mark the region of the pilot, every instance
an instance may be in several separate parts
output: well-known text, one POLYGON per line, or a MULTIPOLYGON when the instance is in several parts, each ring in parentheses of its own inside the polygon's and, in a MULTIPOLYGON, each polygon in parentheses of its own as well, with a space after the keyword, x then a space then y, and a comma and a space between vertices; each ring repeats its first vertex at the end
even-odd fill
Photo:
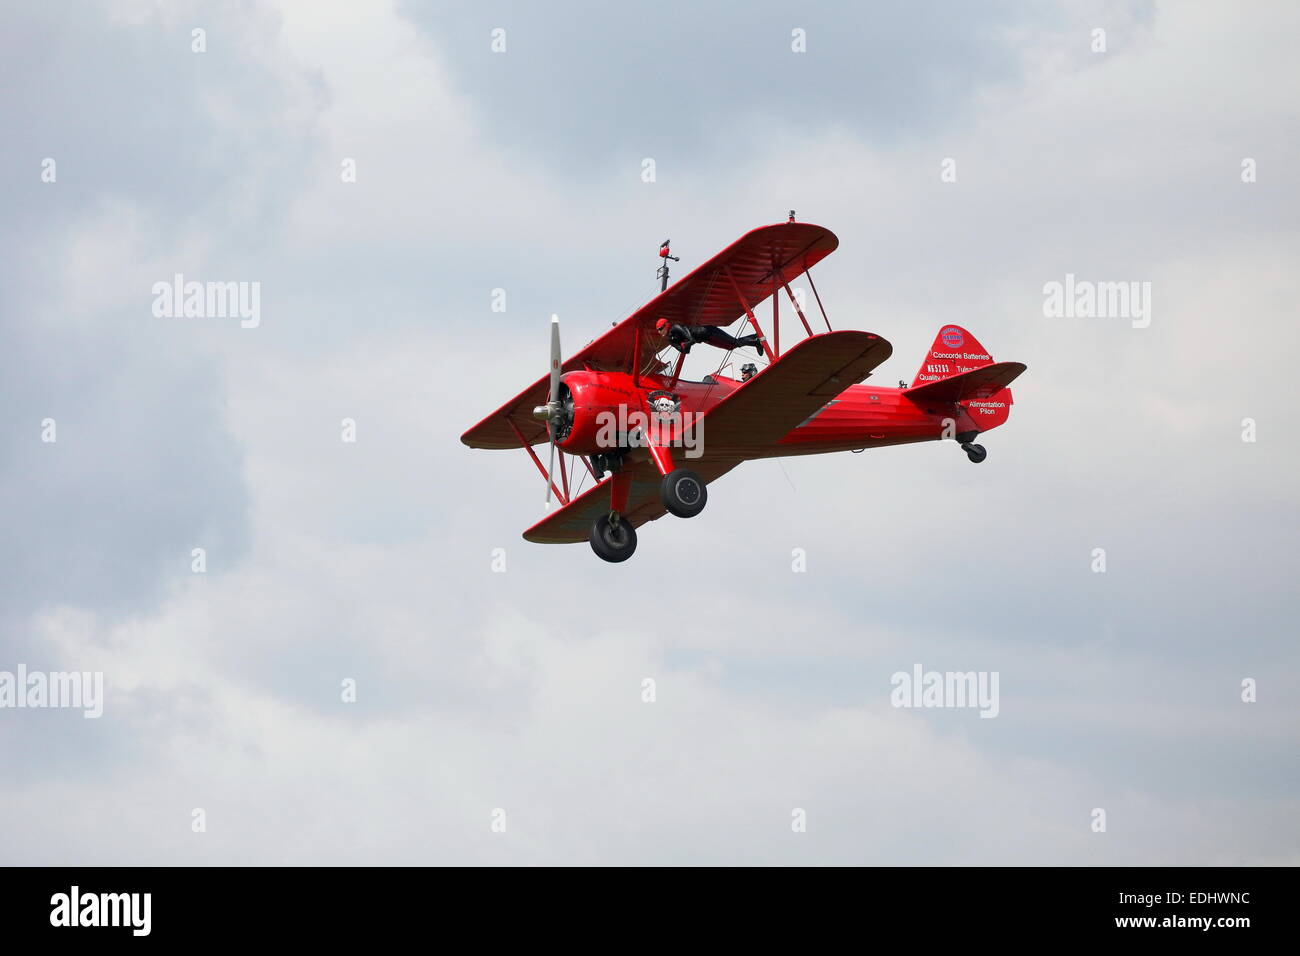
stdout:
POLYGON ((759 335, 751 334, 737 338, 719 328, 712 326, 687 326, 669 323, 667 319, 661 318, 656 323, 656 330, 661 334, 666 334, 671 345, 684 354, 688 354, 693 344, 704 342, 724 350, 730 351, 740 347, 751 346, 757 350, 760 356, 765 355, 759 335))

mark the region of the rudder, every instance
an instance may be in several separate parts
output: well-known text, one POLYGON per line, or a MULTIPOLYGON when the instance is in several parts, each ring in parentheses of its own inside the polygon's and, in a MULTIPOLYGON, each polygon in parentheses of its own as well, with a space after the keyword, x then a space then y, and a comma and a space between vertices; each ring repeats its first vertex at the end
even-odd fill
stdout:
MULTIPOLYGON (((939 381, 994 364, 992 356, 970 332, 959 326, 948 324, 941 327, 912 383, 913 387, 939 381)), ((967 418, 959 426, 964 430, 986 431, 1004 423, 1009 416, 1012 399, 1010 388, 1003 388, 995 394, 959 402, 967 418)))

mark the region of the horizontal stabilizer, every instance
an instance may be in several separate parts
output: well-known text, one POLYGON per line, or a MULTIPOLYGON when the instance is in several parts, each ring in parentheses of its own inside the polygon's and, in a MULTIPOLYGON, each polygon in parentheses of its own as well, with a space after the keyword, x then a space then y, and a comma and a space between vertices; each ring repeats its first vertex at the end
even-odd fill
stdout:
POLYGON ((954 403, 963 401, 987 399, 1006 387, 1027 368, 1022 362, 998 362, 935 381, 930 382, 905 390, 903 394, 916 402, 954 403))

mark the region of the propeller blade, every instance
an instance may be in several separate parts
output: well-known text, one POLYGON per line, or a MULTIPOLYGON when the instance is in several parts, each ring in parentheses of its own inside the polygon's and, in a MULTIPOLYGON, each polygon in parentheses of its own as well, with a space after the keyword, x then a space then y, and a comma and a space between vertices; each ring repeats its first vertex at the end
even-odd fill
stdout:
POLYGON ((556 445, 554 438, 550 443, 550 459, 547 471, 548 476, 547 481, 546 506, 549 510, 550 505, 554 480, 553 480, 556 445))
POLYGON ((560 339, 559 320, 558 315, 552 314, 551 321, 550 368, 550 375, 548 403, 554 406, 558 398, 558 390, 560 381, 562 357, 560 339))
POLYGON ((549 394, 547 408, 547 427, 550 438, 550 459, 547 470, 546 506, 549 510, 553 490, 556 443, 555 437, 556 427, 555 417, 558 412, 558 398, 561 373, 562 357, 558 314, 551 315, 550 367, 549 394))

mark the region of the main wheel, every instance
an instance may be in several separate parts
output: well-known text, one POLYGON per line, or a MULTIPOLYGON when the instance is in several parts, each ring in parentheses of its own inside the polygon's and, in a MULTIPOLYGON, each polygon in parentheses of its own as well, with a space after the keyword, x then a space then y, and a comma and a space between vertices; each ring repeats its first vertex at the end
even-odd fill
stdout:
POLYGON ((987 451, 982 445, 970 443, 966 443, 963 447, 967 454, 969 460, 973 463, 982 463, 987 457, 987 451))
POLYGON ((592 548, 596 555, 606 561, 615 563, 624 561, 631 557, 637 546, 637 531, 627 519, 621 517, 616 523, 611 521, 610 515, 606 514, 597 518, 592 526, 589 537, 592 548))
POLYGON ((687 518, 697 515, 703 510, 707 501, 707 490, 705 482, 698 474, 687 469, 677 468, 664 477, 661 484, 661 499, 667 510, 678 517, 687 518))

